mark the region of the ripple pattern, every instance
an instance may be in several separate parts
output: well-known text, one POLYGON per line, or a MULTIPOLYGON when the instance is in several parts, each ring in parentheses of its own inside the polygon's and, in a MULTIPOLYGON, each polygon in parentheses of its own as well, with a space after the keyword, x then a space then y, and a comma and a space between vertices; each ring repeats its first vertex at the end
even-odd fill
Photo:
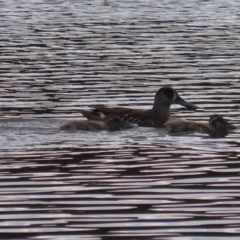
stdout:
POLYGON ((0 194, 0 239, 41 239, 136 240, 167 240, 206 240, 240 239, 240 187, 239 164, 240 152, 239 129, 222 139, 211 139, 201 134, 191 134, 180 136, 170 136, 165 129, 139 128, 118 132, 62 132, 58 127, 69 118, 82 118, 79 109, 87 109, 95 104, 118 105, 144 109, 151 108, 156 90, 165 85, 172 85, 182 97, 200 107, 195 113, 176 106, 171 107, 173 116, 194 120, 207 121, 210 115, 216 113, 221 114, 235 124, 239 125, 240 32, 239 13, 240 2, 235 0, 225 1, 158 1, 154 0, 126 1, 105 0, 63 1, 26 0, 17 2, 10 0, 1 2, 0 21, 0 74, 1 78, 0 85, 0 177, 1 181, 0 194))

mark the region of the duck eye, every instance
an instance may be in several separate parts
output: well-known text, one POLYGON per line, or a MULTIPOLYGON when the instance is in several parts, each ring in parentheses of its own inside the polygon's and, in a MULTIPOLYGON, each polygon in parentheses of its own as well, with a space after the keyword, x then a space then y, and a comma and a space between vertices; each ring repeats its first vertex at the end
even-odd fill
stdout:
POLYGON ((174 95, 174 92, 170 89, 164 89, 164 95, 169 99, 173 99, 174 95))

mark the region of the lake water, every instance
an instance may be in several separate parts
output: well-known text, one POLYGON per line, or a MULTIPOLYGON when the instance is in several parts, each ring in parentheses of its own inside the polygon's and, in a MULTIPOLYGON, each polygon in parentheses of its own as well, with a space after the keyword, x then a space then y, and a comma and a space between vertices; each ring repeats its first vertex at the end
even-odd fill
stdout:
POLYGON ((0 239, 40 239, 135 240, 208 240, 239 239, 240 233, 240 143, 238 130, 221 139, 211 139, 200 133, 176 136, 170 135, 165 129, 137 128, 119 132, 68 132, 59 130, 60 125, 70 119, 83 119, 78 109, 88 109, 95 104, 117 105, 143 109, 151 108, 156 90, 165 85, 172 85, 184 99, 199 106, 198 110, 193 112, 176 105, 172 106, 172 116, 207 122, 211 114, 220 114, 239 127, 240 57, 240 28, 239 1, 167 1, 148 0, 130 1, 101 0, 83 1, 43 1, 38 0, 0 2, 0 61, 0 167, 0 239))

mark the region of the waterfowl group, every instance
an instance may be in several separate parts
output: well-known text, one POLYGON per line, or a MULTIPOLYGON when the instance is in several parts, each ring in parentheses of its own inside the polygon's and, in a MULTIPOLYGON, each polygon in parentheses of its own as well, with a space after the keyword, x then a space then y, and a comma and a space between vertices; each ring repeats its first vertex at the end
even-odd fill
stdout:
POLYGON ((228 122, 222 117, 218 115, 214 115, 210 117, 209 124, 185 120, 181 119, 171 120, 170 107, 173 104, 178 104, 195 111, 198 107, 191 103, 186 101, 180 97, 176 90, 168 86, 166 86, 159 89, 155 95, 154 101, 152 109, 144 110, 135 109, 120 107, 109 108, 101 105, 94 106, 92 110, 80 110, 83 116, 87 118, 87 120, 72 120, 61 126, 61 130, 67 130, 76 129, 88 131, 105 130, 116 131, 133 127, 132 123, 142 127, 166 127, 172 133, 195 132, 205 133, 214 138, 217 137, 222 137, 226 136, 229 130, 237 128, 234 125, 228 122))

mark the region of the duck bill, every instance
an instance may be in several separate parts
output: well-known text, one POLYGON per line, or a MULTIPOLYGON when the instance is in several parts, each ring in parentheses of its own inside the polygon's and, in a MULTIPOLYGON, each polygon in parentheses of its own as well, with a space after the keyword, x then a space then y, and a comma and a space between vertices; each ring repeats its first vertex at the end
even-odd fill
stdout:
POLYGON ((181 98, 179 97, 175 100, 175 104, 178 104, 183 106, 187 108, 188 109, 193 110, 195 110, 199 107, 191 103, 187 102, 181 98))
POLYGON ((230 123, 227 122, 226 125, 226 129, 229 130, 233 130, 238 128, 234 125, 235 124, 230 123))

